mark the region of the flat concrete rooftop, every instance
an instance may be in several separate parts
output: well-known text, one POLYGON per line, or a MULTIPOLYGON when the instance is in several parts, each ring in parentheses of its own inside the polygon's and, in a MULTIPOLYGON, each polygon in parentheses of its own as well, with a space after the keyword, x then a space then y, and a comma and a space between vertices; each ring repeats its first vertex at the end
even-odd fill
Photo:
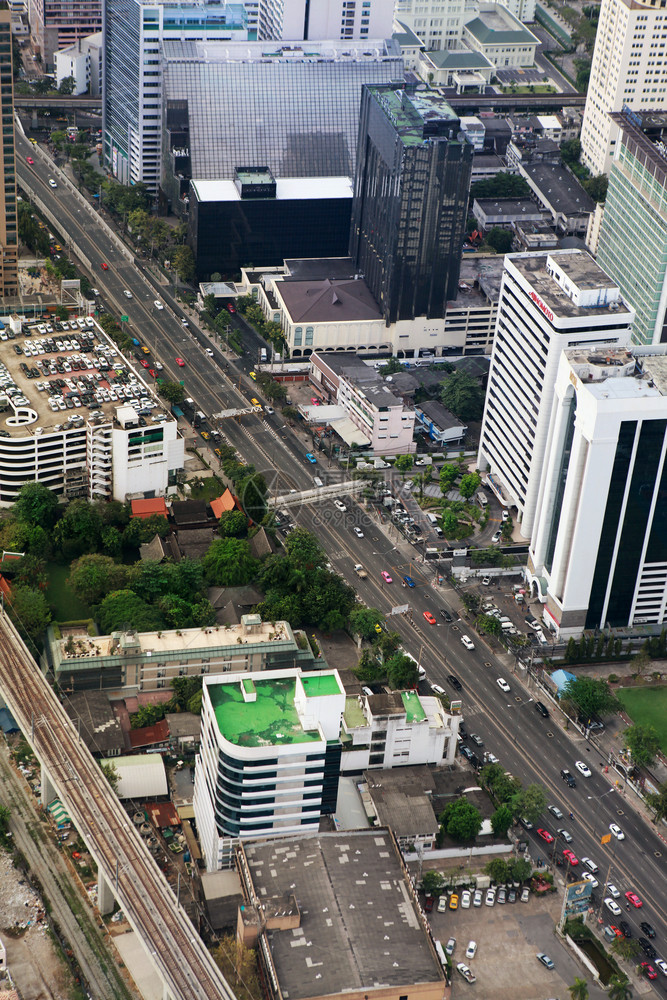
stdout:
POLYGON ((614 326, 630 321, 633 312, 620 295, 613 296, 618 286, 587 253, 580 251, 547 251, 540 253, 512 254, 506 258, 525 279, 537 295, 553 313, 556 319, 586 318, 604 316, 614 317, 614 326), (583 292, 599 290, 602 300, 605 296, 613 298, 612 304, 578 306, 547 270, 547 261, 552 256, 559 267, 576 287, 583 292))
POLYGON ((267 937, 283 996, 294 1000, 395 986, 409 986, 424 983, 443 983, 442 969, 420 920, 405 871, 391 835, 385 828, 366 831, 325 834, 244 846, 256 895, 261 903, 293 892, 301 913, 300 928, 269 931, 267 937))

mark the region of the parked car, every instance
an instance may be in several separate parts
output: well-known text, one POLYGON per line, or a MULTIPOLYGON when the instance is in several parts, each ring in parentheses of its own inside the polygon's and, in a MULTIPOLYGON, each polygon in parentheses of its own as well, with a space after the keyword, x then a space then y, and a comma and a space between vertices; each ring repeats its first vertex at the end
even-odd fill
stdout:
POLYGON ((485 900, 485 905, 490 907, 494 906, 495 902, 495 888, 489 888, 486 893, 485 900))
POLYGON ((472 901, 472 893, 468 890, 464 890, 461 895, 460 902, 461 907, 466 909, 470 908, 472 901))
POLYGON ((551 970, 555 968, 555 966, 553 962, 547 954, 540 952, 536 956, 539 962, 541 962, 547 969, 551 970))
POLYGON ((477 951, 477 943, 472 939, 468 944, 466 951, 466 958, 470 960, 474 959, 477 951))
POLYGON ((475 890, 473 898, 473 907, 481 907, 483 900, 483 894, 481 890, 475 890))
POLYGON ((445 948, 445 952, 447 956, 451 957, 455 949, 456 944, 456 940, 454 937, 450 937, 447 942, 445 948))
POLYGON ((476 983, 476 978, 468 966, 463 963, 458 963, 456 967, 460 975, 470 984, 476 983))
POLYGON ((447 908, 448 902, 446 895, 441 895, 439 899, 437 908, 437 912, 442 913, 446 912, 447 908))

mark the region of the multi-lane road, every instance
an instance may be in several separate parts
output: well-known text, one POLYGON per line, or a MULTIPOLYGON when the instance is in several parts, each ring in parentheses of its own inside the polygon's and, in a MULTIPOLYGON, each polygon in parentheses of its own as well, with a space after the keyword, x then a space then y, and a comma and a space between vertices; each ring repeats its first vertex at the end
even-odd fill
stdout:
MULTIPOLYGON (((535 781, 546 787, 548 803, 557 805, 568 819, 558 822, 546 813, 543 824, 553 835, 563 825, 572 833, 574 853, 592 858, 599 865, 601 887, 594 891, 599 905, 606 875, 622 891, 635 890, 645 903, 642 909, 623 914, 639 937, 638 922, 647 919, 657 930, 657 954, 667 960, 667 913, 666 870, 667 845, 626 801, 635 793, 618 788, 594 747, 578 734, 565 732, 555 712, 545 721, 534 709, 534 700, 541 696, 503 668, 481 639, 458 621, 448 625, 438 616, 439 607, 459 605, 452 595, 435 583, 435 573, 429 564, 418 564, 418 553, 390 535, 351 502, 343 515, 329 502, 290 510, 290 516, 315 531, 329 554, 333 567, 356 586, 361 599, 384 612, 409 601, 415 625, 402 615, 393 619, 407 649, 420 658, 430 680, 447 687, 447 674, 454 673, 463 684, 463 711, 469 731, 481 735, 485 745, 524 785, 535 781), (584 760, 593 772, 589 780, 577 774, 577 787, 570 790, 560 777, 561 767, 573 771, 576 759, 584 760), (615 821, 625 832, 625 841, 600 845, 600 838, 615 821), (355 578, 352 566, 361 561, 369 571, 366 581, 355 578), (400 588, 400 577, 407 572, 418 582, 413 590, 400 588), (459 640, 463 631, 470 631, 476 648, 468 652, 459 640), (504 675, 512 689, 505 695, 495 682, 504 675), (395 578, 392 585, 383 582, 380 573, 384 568, 395 578), (422 612, 431 611, 439 624, 427 625, 422 612), (365 537, 359 540, 351 529, 354 522, 361 526, 365 537)), ((247 374, 254 356, 236 365, 224 360, 215 347, 213 359, 206 356, 194 335, 180 324, 181 308, 167 290, 158 295, 138 266, 126 259, 81 203, 80 196, 62 183, 56 190, 48 186, 49 171, 39 159, 33 169, 25 162, 33 147, 17 135, 18 179, 26 178, 46 204, 54 206, 63 229, 90 259, 92 283, 102 289, 105 300, 129 318, 130 328, 161 359, 171 378, 184 378, 187 392, 207 415, 246 403, 258 390, 247 374), (167 307, 159 312, 152 304, 159 297, 167 307), (184 369, 174 364, 176 356, 187 361, 184 369), (132 300, 124 298, 123 289, 132 291, 132 300), (101 269, 102 260, 110 265, 108 272, 101 269)), ((242 422, 227 421, 222 428, 227 439, 247 461, 265 474, 273 494, 311 488, 313 475, 338 474, 320 455, 317 466, 305 462, 306 447, 276 413, 270 417, 247 416, 242 422)), ((533 856, 546 857, 548 847, 531 833, 533 856)), ((667 977, 659 976, 654 987, 667 994, 667 977)))

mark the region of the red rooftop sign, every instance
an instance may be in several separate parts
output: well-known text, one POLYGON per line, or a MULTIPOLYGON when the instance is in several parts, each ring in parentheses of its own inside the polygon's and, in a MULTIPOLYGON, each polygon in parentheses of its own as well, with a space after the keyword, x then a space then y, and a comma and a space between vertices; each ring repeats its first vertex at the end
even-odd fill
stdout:
POLYGON ((545 304, 535 292, 531 290, 530 297, 547 318, 551 322, 553 322, 554 317, 553 313, 545 304))

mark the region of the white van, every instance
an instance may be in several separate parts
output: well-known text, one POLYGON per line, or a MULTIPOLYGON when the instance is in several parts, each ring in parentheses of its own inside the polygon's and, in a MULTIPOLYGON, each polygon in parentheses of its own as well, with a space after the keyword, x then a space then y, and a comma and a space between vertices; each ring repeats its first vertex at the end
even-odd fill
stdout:
POLYGON ((431 512, 427 512, 426 515, 428 519, 433 526, 437 526, 438 520, 437 516, 431 512))
POLYGON ((324 486, 323 482, 320 477, 315 476, 313 480, 315 487, 320 488, 324 486))
POLYGON ((485 494, 480 491, 477 495, 477 499, 479 504, 483 509, 487 507, 488 503, 488 500, 485 494))
POLYGON ((261 348, 260 351, 260 363, 266 363, 267 359, 267 352, 265 348, 261 348))

